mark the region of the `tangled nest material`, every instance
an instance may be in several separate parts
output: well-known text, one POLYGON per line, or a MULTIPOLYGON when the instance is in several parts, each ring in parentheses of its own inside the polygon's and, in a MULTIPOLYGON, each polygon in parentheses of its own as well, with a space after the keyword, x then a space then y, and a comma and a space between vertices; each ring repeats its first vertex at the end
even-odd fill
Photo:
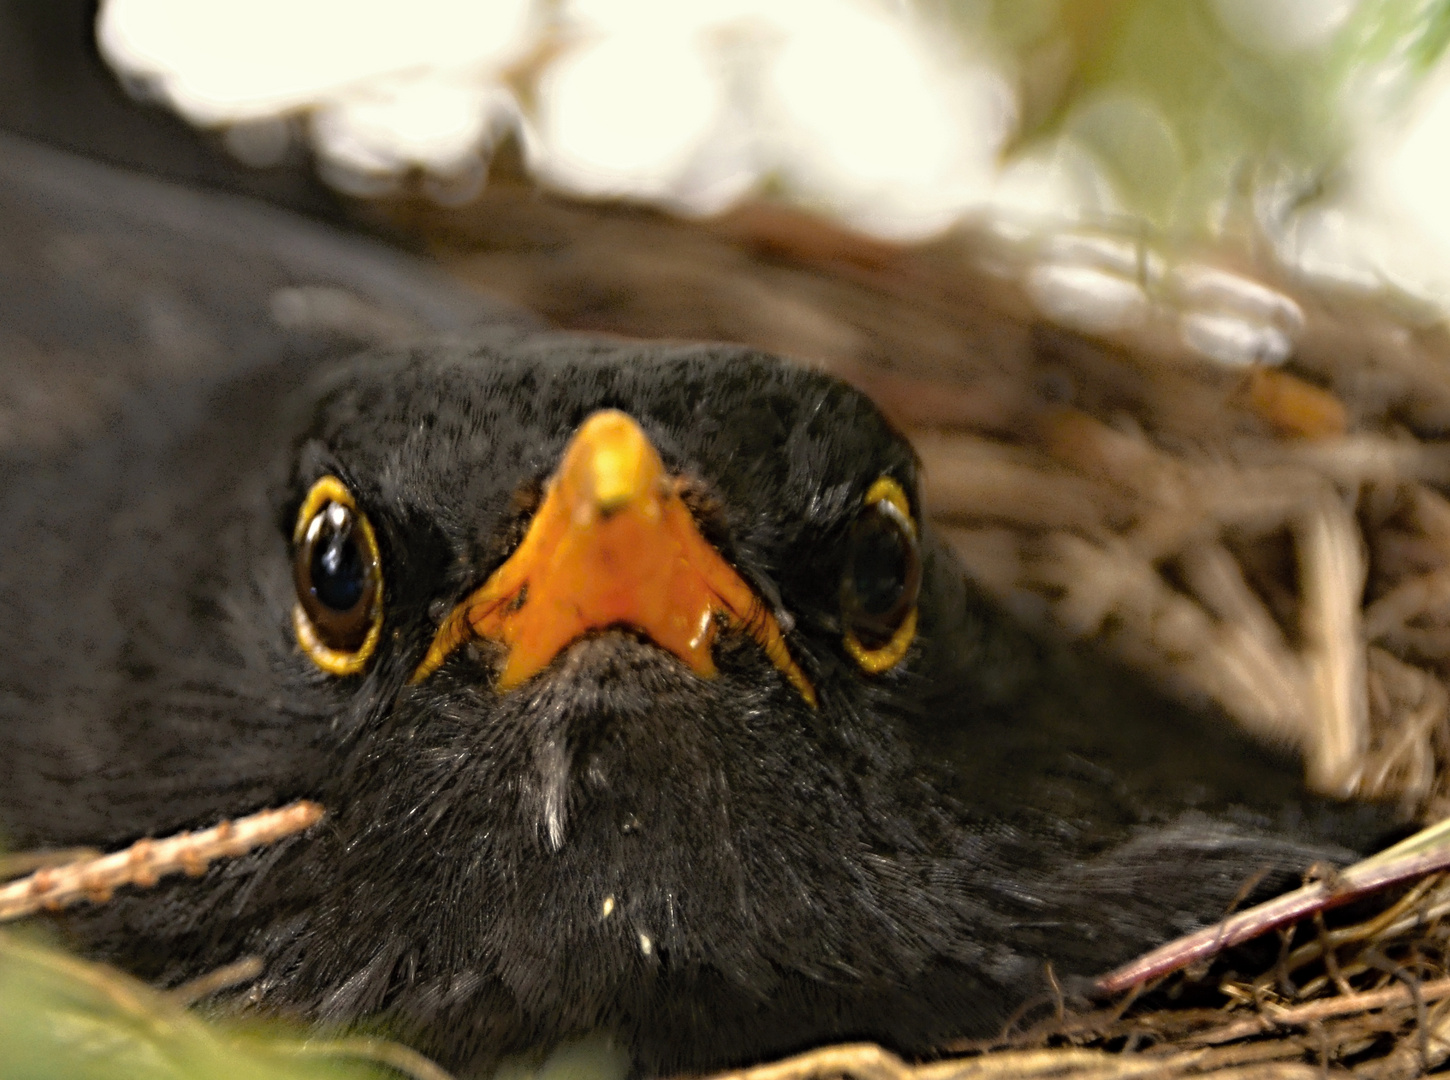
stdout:
MULTIPOLYGON (((1389 902, 1372 905, 1364 917, 1331 927, 1320 909, 1296 925, 1280 926, 1271 964, 1237 969, 1231 952, 1132 986, 1112 1005, 1089 1011, 1070 1011, 1060 997, 1045 1003, 1048 1015, 1034 1023, 1019 1023, 992 1042, 959 1046, 941 1060, 912 1066, 873 1046, 835 1047, 732 1075, 732 1080, 806 1080, 843 1074, 867 1080, 1067 1080, 1212 1077, 1216 1080, 1309 1080, 1335 1074, 1390 1080, 1417 1077, 1444 1067, 1450 1055, 1450 877, 1437 872, 1420 878, 1389 902)), ((1139 963, 1103 981, 1120 982, 1151 965, 1139 963)), ((1436 843, 1444 845, 1444 829, 1437 829, 1436 843)))

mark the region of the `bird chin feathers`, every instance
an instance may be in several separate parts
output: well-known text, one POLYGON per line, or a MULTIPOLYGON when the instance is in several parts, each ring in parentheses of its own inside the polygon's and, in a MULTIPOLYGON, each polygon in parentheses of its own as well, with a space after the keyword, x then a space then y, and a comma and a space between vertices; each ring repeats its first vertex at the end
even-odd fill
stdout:
POLYGON ((581 788, 596 792, 610 787, 610 762, 634 740, 657 731, 659 703, 700 692, 699 679, 678 660, 629 627, 614 627, 589 635, 570 644, 541 675, 509 695, 519 698, 530 735, 530 756, 537 786, 533 798, 539 838, 551 852, 559 852, 567 842, 571 806, 587 796, 581 788))

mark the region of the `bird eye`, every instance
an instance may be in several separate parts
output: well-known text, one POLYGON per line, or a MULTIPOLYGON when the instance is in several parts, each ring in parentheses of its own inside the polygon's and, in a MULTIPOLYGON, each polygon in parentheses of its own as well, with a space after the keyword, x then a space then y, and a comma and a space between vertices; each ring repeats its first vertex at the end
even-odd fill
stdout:
POLYGON ((921 582, 921 567, 916 528, 905 492, 895 480, 882 476, 869 488, 864 507, 852 527, 841 593, 845 648, 862 669, 875 675, 900 663, 914 637, 916 626, 916 605, 921 582))
POLYGON ((348 489, 336 477, 326 476, 315 483, 303 503, 294 532, 293 573, 297 596, 292 623, 300 646, 320 668, 332 674, 347 675, 361 671, 377 645, 381 632, 382 592, 380 561, 375 537, 367 518, 357 507, 348 489))

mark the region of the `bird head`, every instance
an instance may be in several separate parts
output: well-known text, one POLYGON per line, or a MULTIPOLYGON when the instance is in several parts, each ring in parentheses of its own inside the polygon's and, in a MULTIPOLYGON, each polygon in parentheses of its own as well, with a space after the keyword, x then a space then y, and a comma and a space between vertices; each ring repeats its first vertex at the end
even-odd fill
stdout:
MULTIPOLYGON (((295 650, 332 683, 356 725, 409 715, 478 713, 473 724, 511 742, 525 736, 571 758, 604 739, 635 739, 653 714, 677 710, 679 726, 706 715, 737 729, 760 709, 812 729, 869 707, 872 689, 899 684, 911 669, 924 557, 914 454, 867 400, 835 381, 756 356, 737 357, 732 369, 699 351, 525 350, 523 355, 439 354, 364 360, 329 373, 296 447, 279 517, 290 540, 295 650)), ((576 767, 555 754, 544 788, 573 797, 576 767)), ((567 798, 544 815, 549 846, 562 847, 567 798)), ((658 732, 663 744, 680 742, 680 733, 658 732)))
POLYGON ((866 398, 836 380, 741 350, 646 347, 537 337, 502 348, 483 345, 365 358, 331 371, 308 401, 276 512, 281 551, 270 572, 291 577, 284 666, 294 682, 331 702, 328 737, 340 748, 314 796, 329 807, 337 839, 323 872, 339 884, 295 976, 317 988, 321 1014, 357 1015, 383 1003, 401 968, 499 979, 511 1003, 570 1002, 581 1014, 646 993, 642 972, 711 971, 757 1001, 787 971, 890 980, 961 943, 949 898, 917 889, 935 815, 912 790, 912 758, 900 731, 930 685, 920 669, 934 625, 922 586, 937 561, 924 530, 914 453, 866 398))

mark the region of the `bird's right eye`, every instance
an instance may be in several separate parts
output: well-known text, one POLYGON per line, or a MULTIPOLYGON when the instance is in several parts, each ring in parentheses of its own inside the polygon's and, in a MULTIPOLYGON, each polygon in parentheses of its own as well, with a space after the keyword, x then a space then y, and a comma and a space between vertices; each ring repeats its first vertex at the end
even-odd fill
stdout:
POLYGON ((921 565, 916 528, 905 492, 891 477, 882 476, 871 487, 852 529, 841 587, 841 601, 846 650, 862 669, 874 675, 892 668, 903 659, 915 635, 917 602, 921 581, 921 565))
POLYGON ((361 672, 380 639, 382 617, 382 583, 378 547, 372 527, 343 483, 328 475, 315 483, 303 503, 294 532, 293 571, 297 600, 293 613, 294 628, 299 645, 321 669, 338 676, 361 672))

